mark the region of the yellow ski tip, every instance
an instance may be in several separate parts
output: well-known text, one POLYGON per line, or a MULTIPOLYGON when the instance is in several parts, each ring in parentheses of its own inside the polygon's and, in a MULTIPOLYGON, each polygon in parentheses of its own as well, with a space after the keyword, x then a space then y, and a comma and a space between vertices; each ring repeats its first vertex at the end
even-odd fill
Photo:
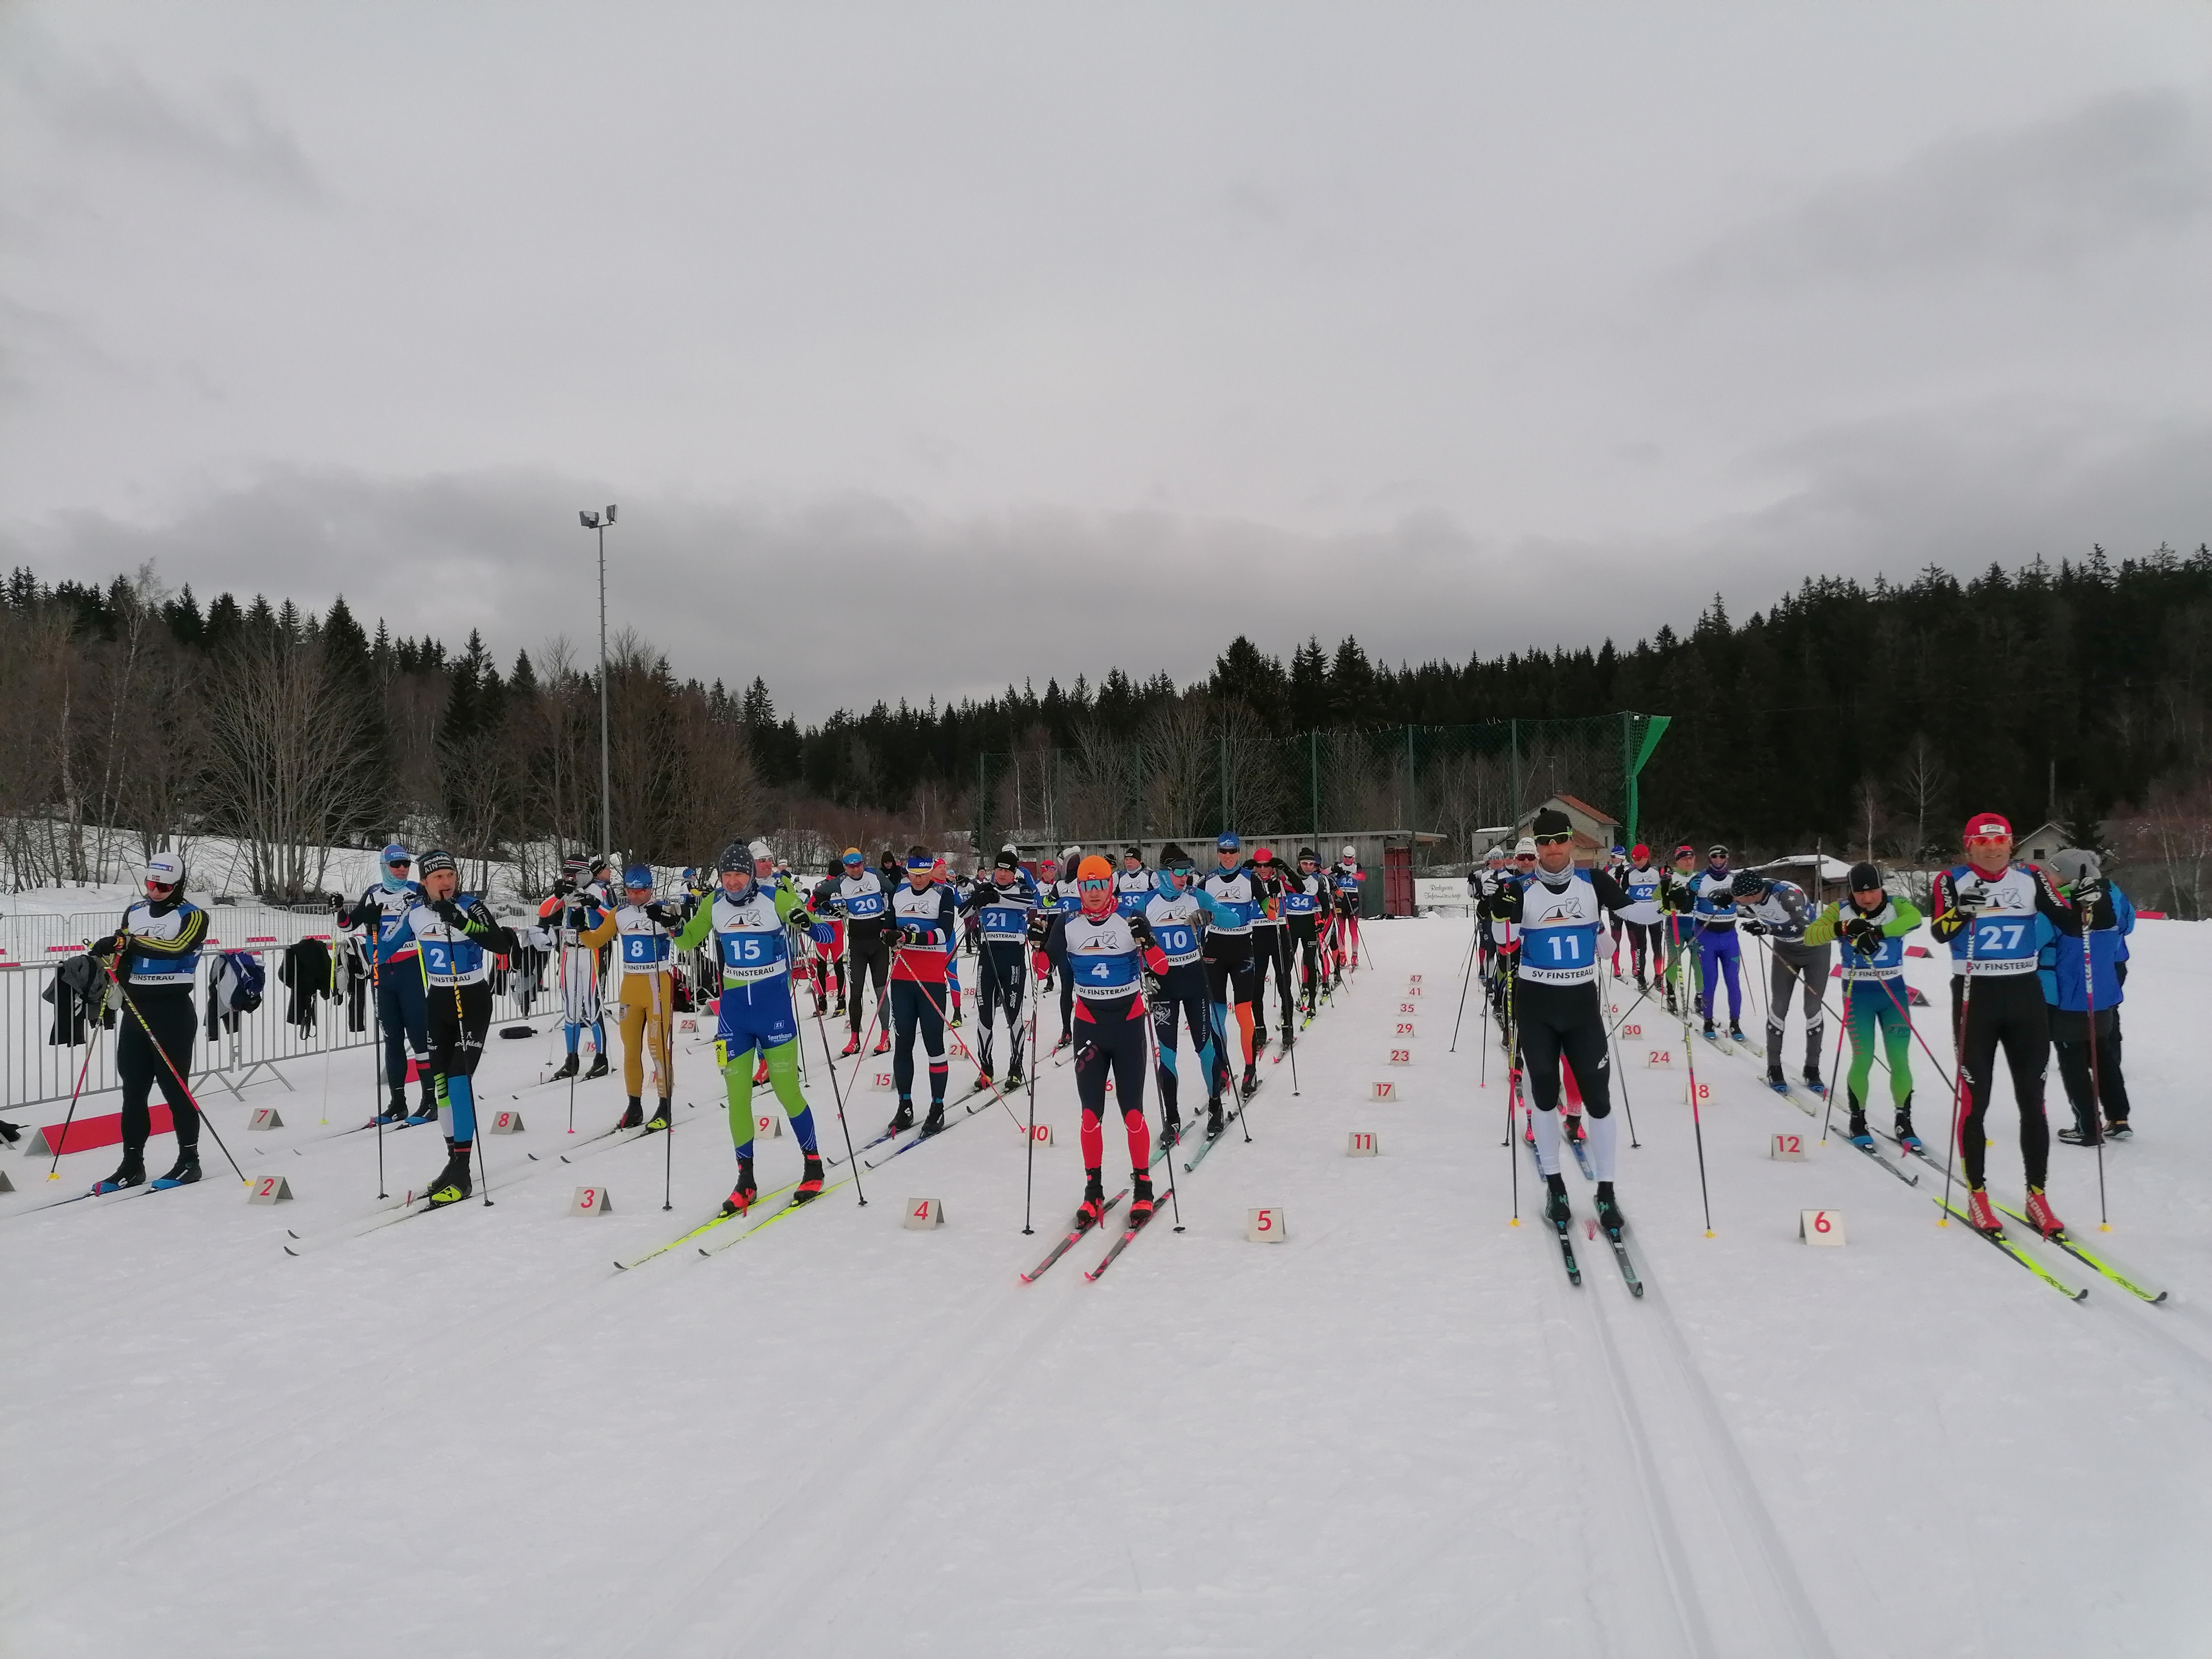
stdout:
POLYGON ((1705 1231, 1705 1237, 1710 1239, 1717 1236, 1713 1230, 1709 1229, 1705 1231))
POLYGON ((2100 1223, 2099 1230, 2101 1232, 2108 1232, 2112 1230, 2108 1223, 2100 1223))
POLYGON ((1520 1225, 1517 1217, 1510 1219, 1509 1224, 1510 1227, 1516 1228, 1520 1225))

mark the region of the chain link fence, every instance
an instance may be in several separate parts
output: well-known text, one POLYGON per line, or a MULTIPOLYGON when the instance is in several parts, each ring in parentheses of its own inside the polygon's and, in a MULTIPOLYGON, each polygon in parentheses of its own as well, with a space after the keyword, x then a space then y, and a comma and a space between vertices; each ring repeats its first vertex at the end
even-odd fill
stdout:
POLYGON ((1291 830, 1314 838, 1352 829, 1441 837, 1429 853, 1437 866, 1478 858, 1489 840, 1553 795, 1568 795, 1601 809, 1632 834, 1638 815, 1635 781, 1668 725, 1668 717, 1625 713, 1571 720, 1510 720, 1460 726, 1403 726, 1375 730, 1316 732, 1283 738, 1231 735, 1202 708, 1165 708, 1132 738, 1085 734, 1074 744, 982 755, 975 778, 975 846, 1137 843, 1162 838, 1206 842, 1224 830, 1291 830))

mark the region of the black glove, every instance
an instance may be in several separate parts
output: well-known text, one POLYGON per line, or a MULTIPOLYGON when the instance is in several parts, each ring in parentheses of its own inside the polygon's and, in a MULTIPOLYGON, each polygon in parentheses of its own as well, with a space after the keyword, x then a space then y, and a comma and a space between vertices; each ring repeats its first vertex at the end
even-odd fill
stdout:
POLYGON ((429 907, 438 917, 453 929, 465 932, 469 919, 466 912, 453 899, 430 901, 429 907))
POLYGON ((1140 980, 1143 994, 1148 1006, 1156 1006, 1161 995, 1163 981, 1147 968, 1140 970, 1140 980))
POLYGON ((552 885, 550 891, 552 896, 567 896, 577 890, 573 883, 564 878, 556 879, 552 885))
POLYGON ((1884 945, 1886 937, 1880 925, 1869 918, 1856 917, 1846 922, 1844 928, 1844 936, 1851 949, 1863 957, 1870 959, 1879 954, 1884 945))
POLYGON ((1756 918, 1747 918, 1739 924, 1742 932, 1756 936, 1764 936, 1771 931, 1767 925, 1756 918))
POLYGON ((2071 890, 2071 901, 2075 907, 2086 912, 2093 910, 2105 918, 2109 925, 2112 914, 2110 903, 2108 884, 2100 878, 2091 878, 2076 884, 2071 890))
POLYGON ((1491 903, 1493 919, 1517 924, 1523 915, 1524 890, 1517 882, 1503 884, 1491 903))
POLYGON ((91 942, 87 947, 88 954, 103 960, 113 957, 122 950, 125 937, 119 933, 91 942))
POLYGON ((1154 942, 1152 932, 1145 916, 1139 915, 1128 918, 1131 932, 1139 947, 1151 947, 1154 942))
POLYGON ((647 919, 661 927, 674 931, 680 931, 684 919, 674 908, 661 901, 653 901, 644 908, 647 919))
POLYGON ((919 947, 924 941, 924 929, 919 923, 908 922, 901 925, 899 931, 902 945, 909 948, 919 947))
POLYGON ((1051 926, 1050 912, 1038 910, 1031 915, 1028 928, 1029 938, 1032 944, 1042 945, 1048 937, 1051 926))
POLYGON ((581 903, 572 903, 566 908, 563 915, 563 926, 570 930, 581 931, 586 925, 587 908, 581 903))

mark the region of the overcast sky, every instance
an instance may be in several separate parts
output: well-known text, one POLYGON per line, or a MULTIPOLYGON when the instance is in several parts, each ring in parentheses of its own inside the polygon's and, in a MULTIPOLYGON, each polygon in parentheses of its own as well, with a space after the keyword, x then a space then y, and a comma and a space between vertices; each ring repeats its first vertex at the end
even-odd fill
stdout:
POLYGON ((1109 665, 1195 678, 1238 630, 1274 651, 1352 631, 1385 659, 1634 637, 1690 621, 1716 588, 1740 615, 1812 574, 2196 545, 2212 523, 2212 9, 2202 4, 1569 4, 621 5, 17 3, 0 13, 0 561, 91 579, 154 558, 168 583, 350 602, 406 632, 483 630, 501 655, 596 625, 585 507, 617 501, 610 605, 690 674, 768 679, 785 712, 965 694, 1109 665))

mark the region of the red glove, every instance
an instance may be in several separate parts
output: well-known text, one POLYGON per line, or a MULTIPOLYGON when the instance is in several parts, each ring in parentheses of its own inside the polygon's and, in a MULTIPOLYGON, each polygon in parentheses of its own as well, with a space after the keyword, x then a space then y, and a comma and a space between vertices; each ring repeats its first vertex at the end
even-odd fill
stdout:
POLYGON ((1051 966, 1050 958, 1046 951, 1041 949, 1032 952, 1033 967, 1036 976, 1040 981, 1048 976, 1051 966))
POLYGON ((1146 966, 1154 975, 1164 978, 1169 970, 1170 964, 1164 951, 1156 945, 1143 951, 1143 958, 1146 966))

